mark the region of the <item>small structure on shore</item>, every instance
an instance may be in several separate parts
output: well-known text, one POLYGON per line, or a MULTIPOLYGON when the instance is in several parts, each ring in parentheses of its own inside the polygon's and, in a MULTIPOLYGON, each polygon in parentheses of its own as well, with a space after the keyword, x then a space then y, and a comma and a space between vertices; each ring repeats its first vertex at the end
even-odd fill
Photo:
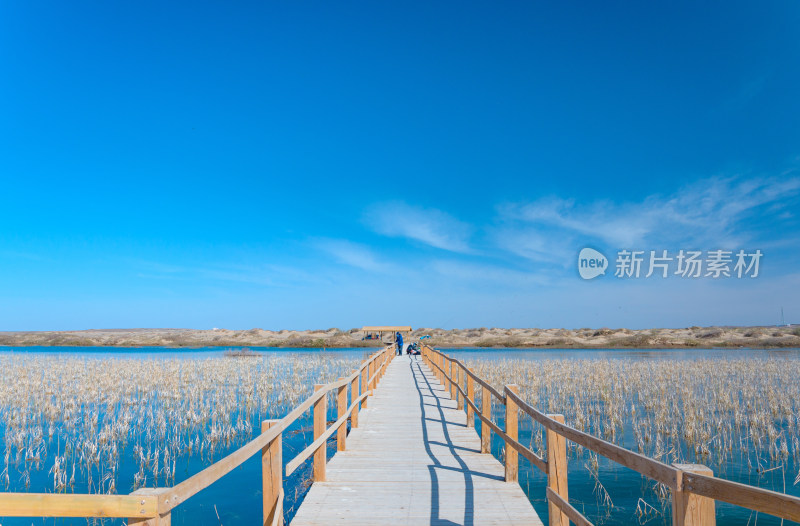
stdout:
POLYGON ((365 335, 363 340, 383 340, 383 334, 388 332, 391 336, 391 342, 394 343, 396 333, 408 333, 413 330, 411 326, 365 326, 361 328, 365 335))

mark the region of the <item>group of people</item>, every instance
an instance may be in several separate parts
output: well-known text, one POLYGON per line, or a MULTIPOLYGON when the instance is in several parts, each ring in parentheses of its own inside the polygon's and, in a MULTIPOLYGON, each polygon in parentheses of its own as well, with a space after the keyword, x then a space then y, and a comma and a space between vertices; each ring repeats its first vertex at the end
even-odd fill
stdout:
MULTIPOLYGON (((395 340, 396 344, 397 355, 402 355, 404 348, 403 338, 401 333, 397 331, 395 340)), ((406 350, 406 354, 413 356, 418 356, 421 354, 417 344, 413 343, 409 343, 405 350, 406 350)))

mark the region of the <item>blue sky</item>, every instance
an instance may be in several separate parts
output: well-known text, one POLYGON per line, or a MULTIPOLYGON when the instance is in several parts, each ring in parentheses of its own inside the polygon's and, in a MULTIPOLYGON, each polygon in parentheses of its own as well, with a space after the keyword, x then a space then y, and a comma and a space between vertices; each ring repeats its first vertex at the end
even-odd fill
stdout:
POLYGON ((537 2, 474 3, 186 2, 2 2, 0 10, 0 331, 130 327, 303 328, 395 323, 419 326, 668 327, 714 324, 773 324, 784 306, 789 321, 800 322, 799 220, 800 202, 800 3, 790 1, 755 4, 744 2, 597 3, 537 2), (614 278, 613 273, 585 282, 577 274, 577 252, 589 245, 613 260, 618 250, 762 250, 760 273, 756 279, 614 278))

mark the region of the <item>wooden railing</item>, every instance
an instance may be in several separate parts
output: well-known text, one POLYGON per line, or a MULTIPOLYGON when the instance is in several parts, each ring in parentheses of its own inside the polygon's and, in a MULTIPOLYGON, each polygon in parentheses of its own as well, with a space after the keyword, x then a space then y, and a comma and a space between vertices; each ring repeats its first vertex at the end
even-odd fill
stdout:
POLYGON ((521 399, 516 385, 506 385, 502 393, 472 372, 463 363, 425 345, 421 351, 424 361, 450 393, 460 409, 467 408, 467 426, 473 426, 475 416, 481 421, 481 451, 490 454, 490 437, 492 431, 505 441, 505 481, 518 481, 518 454, 522 456, 547 475, 547 495, 550 526, 568 526, 570 521, 581 526, 591 526, 591 522, 569 503, 567 485, 567 440, 663 484, 671 490, 673 526, 715 526, 715 501, 721 501, 793 521, 800 521, 800 498, 760 488, 716 478, 708 467, 696 464, 682 464, 668 465, 593 436, 565 424, 563 415, 542 413, 521 399), (546 460, 518 441, 518 414, 520 410, 546 428, 546 460), (491 418, 492 396, 505 406, 505 430, 494 423, 491 418), (481 386, 481 407, 476 405, 475 382, 481 386))
POLYGON ((229 455, 175 486, 164 488, 144 488, 127 495, 0 493, 0 517, 57 517, 126 518, 129 524, 152 526, 168 526, 171 522, 171 510, 214 483, 260 451, 262 457, 263 525, 283 525, 283 494, 282 433, 309 409, 313 411, 313 442, 286 465, 286 475, 290 474, 313 454, 313 481, 325 481, 326 440, 337 433, 337 451, 345 450, 346 424, 349 419, 353 428, 358 427, 358 410, 367 407, 368 400, 394 355, 394 346, 389 346, 364 360, 359 368, 349 376, 327 384, 315 385, 315 392, 283 418, 262 422, 261 434, 229 455), (337 419, 328 429, 326 417, 328 393, 336 390, 337 419), (347 405, 347 387, 351 389, 351 404, 347 405))

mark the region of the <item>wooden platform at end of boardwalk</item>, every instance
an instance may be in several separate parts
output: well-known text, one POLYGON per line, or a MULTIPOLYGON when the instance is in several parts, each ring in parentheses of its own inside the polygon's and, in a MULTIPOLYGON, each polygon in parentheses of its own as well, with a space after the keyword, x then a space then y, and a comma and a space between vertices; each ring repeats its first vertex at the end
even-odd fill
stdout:
POLYGON ((314 483, 291 523, 295 526, 343 524, 360 525, 542 525, 541 521, 518 483, 504 482, 504 468, 493 456, 480 453, 480 441, 475 429, 466 426, 466 414, 456 409, 456 404, 422 361, 404 356, 393 359, 374 396, 369 401, 369 407, 360 414, 358 428, 352 430, 347 439, 347 450, 336 454, 327 465, 327 481, 314 483))

